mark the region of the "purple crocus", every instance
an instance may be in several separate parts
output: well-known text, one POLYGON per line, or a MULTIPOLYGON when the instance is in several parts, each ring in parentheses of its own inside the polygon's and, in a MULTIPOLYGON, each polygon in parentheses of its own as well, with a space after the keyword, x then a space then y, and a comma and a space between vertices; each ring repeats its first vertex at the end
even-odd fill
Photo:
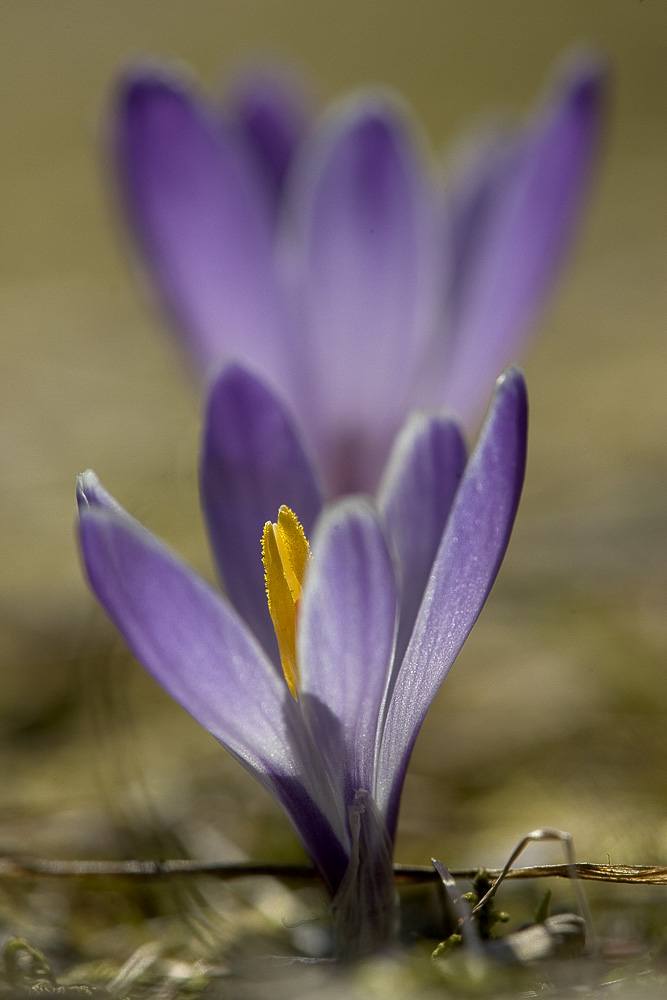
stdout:
POLYGON ((376 488, 399 426, 415 407, 446 407, 470 428, 487 405, 495 378, 518 354, 576 230, 598 143, 603 99, 603 73, 597 60, 580 57, 562 67, 557 84, 526 126, 509 135, 498 129, 470 157, 457 182, 443 192, 425 167, 408 112, 390 93, 360 92, 313 119, 296 90, 277 78, 256 76, 244 84, 224 112, 195 93, 182 78, 155 67, 131 72, 120 85, 113 121, 114 158, 122 196, 146 270, 173 319, 186 355, 207 381, 223 360, 236 360, 262 378, 291 408, 319 465, 328 496, 376 488))
MULTIPOLYGON (((291 666, 283 672, 276 647, 269 653, 249 614, 238 614, 238 594, 229 587, 230 603, 175 556, 116 503, 90 471, 79 477, 80 546, 91 587, 133 652, 152 676, 250 771, 283 807, 333 897, 338 953, 346 955, 370 952, 386 944, 395 932, 397 915, 391 860, 401 792, 409 757, 427 710, 477 618, 498 572, 515 518, 525 467, 527 408, 524 380, 519 370, 508 370, 500 380, 475 450, 467 463, 460 428, 440 412, 412 416, 399 436, 380 490, 378 507, 364 497, 348 497, 327 506, 314 529, 311 556, 304 572, 303 535, 293 532, 284 546, 299 583, 285 579, 293 593, 291 666)), ((203 474, 203 496, 216 553, 215 481, 203 474)), ((266 562, 278 525, 263 529, 268 600, 277 565, 266 562)), ((283 434, 277 434, 276 474, 290 484, 290 454, 282 455, 283 434)), ((209 443, 216 404, 209 408, 203 463, 212 463, 209 443)), ((284 501, 302 516, 294 487, 284 501)), ((261 570, 258 533, 254 558, 261 570)))

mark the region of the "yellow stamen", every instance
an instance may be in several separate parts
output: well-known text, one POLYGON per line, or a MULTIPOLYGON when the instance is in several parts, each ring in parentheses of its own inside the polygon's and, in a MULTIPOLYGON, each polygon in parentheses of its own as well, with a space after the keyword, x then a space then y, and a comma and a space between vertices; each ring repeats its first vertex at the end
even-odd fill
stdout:
POLYGON ((309 556, 309 545, 302 527, 295 514, 287 506, 280 506, 277 523, 268 522, 264 525, 262 540, 262 558, 265 574, 265 583, 269 610, 277 638, 283 671, 292 696, 297 697, 299 677, 296 648, 296 623, 299 600, 309 556))

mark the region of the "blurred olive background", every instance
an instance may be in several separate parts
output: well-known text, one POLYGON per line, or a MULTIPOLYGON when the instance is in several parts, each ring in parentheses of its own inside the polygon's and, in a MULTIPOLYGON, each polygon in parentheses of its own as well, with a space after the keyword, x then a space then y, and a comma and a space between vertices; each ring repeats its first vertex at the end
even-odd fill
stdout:
POLYGON ((200 417, 197 390, 185 377, 165 325, 134 277, 105 159, 105 118, 118 69, 144 57, 188 63, 209 93, 225 93, 239 70, 267 57, 296 67, 324 102, 359 84, 382 83, 397 88, 414 107, 437 155, 492 112, 529 113, 562 50, 581 42, 600 48, 612 70, 609 125, 598 181, 579 241, 525 360, 532 410, 527 485, 510 551, 489 604, 424 725, 406 785, 397 855, 400 861, 425 862, 435 853, 450 865, 501 863, 518 837, 536 826, 559 826, 573 833, 581 860, 667 863, 667 391, 667 6, 660 0, 411 0, 187 0, 153 2, 4 0, 0 5, 0 202, 0 514, 2 530, 0 573, 0 851, 33 850, 60 856, 151 850, 147 833, 171 831, 161 853, 183 849, 201 858, 234 857, 236 849, 259 859, 299 859, 297 842, 276 807, 224 752, 148 680, 124 650, 82 582, 73 531, 75 474, 90 466, 131 511, 208 575, 212 570, 198 508, 196 469, 200 417))

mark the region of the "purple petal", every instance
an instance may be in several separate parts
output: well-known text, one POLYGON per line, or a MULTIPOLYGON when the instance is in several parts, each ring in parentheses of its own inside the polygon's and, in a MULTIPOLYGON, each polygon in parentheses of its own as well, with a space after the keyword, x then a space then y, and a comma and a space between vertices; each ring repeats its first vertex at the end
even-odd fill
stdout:
POLYGON ((518 137, 511 135, 496 127, 468 142, 451 191, 446 202, 446 237, 450 244, 449 286, 446 291, 446 307, 449 326, 455 330, 467 305, 467 286, 476 269, 480 245, 484 244, 487 228, 500 208, 506 190, 516 169, 522 144, 518 137))
POLYGON ((305 257, 291 259, 297 278, 304 333, 302 350, 309 394, 304 404, 327 474, 330 493, 374 489, 408 400, 417 356, 430 329, 425 318, 435 303, 431 283, 434 264, 431 239, 432 207, 411 139, 400 116, 389 105, 366 98, 324 124, 292 174, 298 247, 305 257))
POLYGON ((300 703, 328 768, 334 788, 341 787, 343 800, 349 805, 358 789, 372 790, 378 724, 392 662, 397 608, 396 575, 376 511, 366 501, 350 498, 324 512, 313 541, 313 553, 299 610, 298 653, 300 668, 300 703))
POLYGON ((436 553, 442 537, 453 500, 465 468, 467 453, 459 426, 442 414, 414 414, 408 420, 396 442, 378 493, 378 507, 383 515, 401 571, 401 607, 395 660, 400 664, 409 640, 436 553))
POLYGON ((239 82, 232 99, 232 111, 236 126, 244 136, 248 147, 252 150, 277 206, 295 152, 307 129, 309 117, 304 96, 296 82, 280 72, 270 73, 263 71, 248 76, 239 82))
POLYGON ((452 510, 419 611, 414 630, 391 695, 378 761, 376 799, 385 813, 390 834, 395 831, 400 793, 409 757, 426 712, 482 609, 502 561, 513 525, 524 477, 527 428, 527 402, 523 377, 517 369, 509 371, 499 379, 490 411, 454 502, 452 510))
POLYGON ((468 237, 466 270, 459 277, 460 287, 454 291, 455 313, 444 383, 438 398, 468 422, 484 404, 497 373, 516 356, 552 282, 577 227, 599 144, 605 76, 597 63, 588 62, 571 71, 564 85, 515 148, 499 152, 493 170, 480 176, 486 187, 473 212, 469 204, 468 218, 476 232, 468 237))
POLYGON ((267 788, 286 810, 314 861, 336 881, 341 877, 346 856, 332 828, 339 816, 314 747, 295 701, 242 622, 216 592, 116 504, 108 505, 93 473, 80 476, 79 489, 81 549, 91 587, 134 654, 156 681, 231 753, 267 788))
POLYGON ((284 310, 274 270, 271 211, 268 197, 242 143, 215 121, 175 81, 148 72, 125 81, 118 100, 114 132, 116 158, 124 200, 150 272, 179 325, 186 350, 201 372, 224 354, 242 356, 279 379, 287 379, 284 368, 285 329, 284 310))
POLYGON ((239 365, 233 364, 224 368, 213 385, 208 400, 201 464, 201 499, 220 576, 230 600, 249 625, 275 663, 279 663, 276 639, 268 610, 261 557, 261 538, 264 524, 277 518, 279 507, 284 503, 295 512, 307 534, 311 533, 323 502, 314 470, 306 454, 297 430, 284 406, 262 381, 239 365))

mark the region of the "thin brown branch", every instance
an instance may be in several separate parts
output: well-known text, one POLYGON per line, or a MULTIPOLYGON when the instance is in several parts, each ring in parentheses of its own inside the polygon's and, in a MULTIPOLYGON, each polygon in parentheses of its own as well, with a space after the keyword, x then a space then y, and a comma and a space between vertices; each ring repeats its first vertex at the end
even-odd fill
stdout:
MULTIPOLYGON (((0 878, 42 876, 61 878, 99 877, 150 878, 163 878, 205 875, 227 880, 257 876, 265 876, 298 881, 308 881, 319 877, 310 865, 288 865, 268 863, 214 863, 185 860, 110 861, 102 860, 66 861, 15 856, 0 857, 0 878)), ((505 877, 512 879, 529 879, 550 877, 573 878, 625 884, 667 885, 667 867, 639 865, 599 865, 591 863, 579 863, 573 866, 566 864, 526 867, 509 871, 505 877)), ((404 884, 438 882, 439 876, 432 866, 394 865, 394 872, 398 881, 404 884)), ((451 871, 454 878, 470 880, 476 876, 479 869, 451 871)), ((492 880, 501 874, 501 869, 485 869, 492 880)))
MULTIPOLYGON (((572 878, 617 883, 662 885, 667 884, 667 866, 626 865, 600 865, 592 863, 578 863, 574 865, 564 864, 525 867, 510 870, 505 877, 509 879, 531 879, 549 877, 572 878)), ((394 872, 400 881, 436 881, 434 870, 427 866, 412 866, 394 865, 394 872)), ((453 877, 461 879, 473 879, 480 869, 452 870, 453 877)), ((484 869, 492 880, 500 877, 501 869, 484 869)))

